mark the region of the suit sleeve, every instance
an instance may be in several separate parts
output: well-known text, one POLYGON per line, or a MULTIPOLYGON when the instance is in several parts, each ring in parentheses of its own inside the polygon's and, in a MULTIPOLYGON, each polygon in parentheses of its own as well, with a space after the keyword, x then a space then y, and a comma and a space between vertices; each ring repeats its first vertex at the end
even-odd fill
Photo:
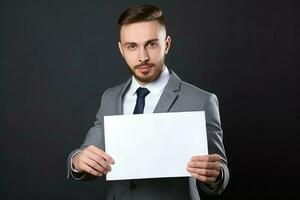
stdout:
POLYGON ((222 180, 217 183, 219 184, 213 185, 209 185, 199 181, 197 181, 197 185, 199 193, 205 193, 201 196, 208 194, 213 195, 217 195, 222 193, 226 187, 228 183, 229 179, 229 171, 227 165, 227 160, 223 143, 223 132, 221 128, 221 124, 218 105, 218 100, 215 94, 211 94, 207 99, 204 106, 205 113, 206 119, 207 134, 208 144, 208 150, 209 154, 217 154, 221 156, 222 160, 221 159, 222 175, 222 180))
POLYGON ((103 102, 106 94, 109 90, 109 89, 104 92, 104 93, 101 100, 101 104, 99 109, 96 115, 96 120, 93 127, 91 127, 86 136, 84 142, 79 149, 75 149, 74 151, 69 154, 67 161, 67 178, 72 178, 76 180, 80 180, 85 181, 94 180, 96 177, 86 173, 80 173, 74 172, 71 168, 71 160, 73 156, 81 150, 89 146, 89 145, 93 145, 103 150, 105 150, 104 139, 104 128, 103 123, 104 125, 103 108, 103 102))

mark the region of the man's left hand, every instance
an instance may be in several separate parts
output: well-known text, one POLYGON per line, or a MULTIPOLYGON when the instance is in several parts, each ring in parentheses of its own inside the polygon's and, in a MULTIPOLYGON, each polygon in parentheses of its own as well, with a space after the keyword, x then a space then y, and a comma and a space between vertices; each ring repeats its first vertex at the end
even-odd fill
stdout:
POLYGON ((221 173, 221 157, 217 154, 210 154, 212 155, 198 156, 194 156, 190 159, 192 160, 188 162, 187 169, 187 171, 191 173, 191 175, 197 179, 198 180, 204 182, 208 184, 212 184, 215 183, 221 173))

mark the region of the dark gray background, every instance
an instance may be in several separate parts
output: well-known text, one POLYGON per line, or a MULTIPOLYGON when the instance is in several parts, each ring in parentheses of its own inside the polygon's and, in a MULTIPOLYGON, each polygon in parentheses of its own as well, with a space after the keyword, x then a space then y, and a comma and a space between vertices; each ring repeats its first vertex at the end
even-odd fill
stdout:
POLYGON ((164 8, 168 32, 172 37, 172 47, 167 59, 167 65, 185 80, 206 90, 216 93, 219 98, 225 144, 231 173, 230 184, 221 199, 296 199, 299 180, 299 78, 299 2, 290 0, 280 1, 215 0, 183 1, 135 1, 63 0, 55 1, 51 0, 31 1, 2 0, 0 4, 0 60, 1 86, 0 179, 0 199, 103 199, 107 187, 101 179, 90 183, 77 183, 66 179, 65 163, 68 153, 81 144, 87 131, 92 124, 99 105, 102 92, 107 88, 125 81, 129 76, 128 70, 117 49, 118 34, 116 25, 119 14, 127 7, 137 3, 153 3, 164 8))

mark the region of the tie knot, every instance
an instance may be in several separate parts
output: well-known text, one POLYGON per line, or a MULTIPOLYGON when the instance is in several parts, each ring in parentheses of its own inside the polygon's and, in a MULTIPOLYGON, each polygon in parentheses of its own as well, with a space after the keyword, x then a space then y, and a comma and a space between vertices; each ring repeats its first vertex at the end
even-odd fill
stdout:
POLYGON ((139 87, 136 92, 137 93, 137 97, 140 98, 144 98, 151 92, 146 88, 139 87))

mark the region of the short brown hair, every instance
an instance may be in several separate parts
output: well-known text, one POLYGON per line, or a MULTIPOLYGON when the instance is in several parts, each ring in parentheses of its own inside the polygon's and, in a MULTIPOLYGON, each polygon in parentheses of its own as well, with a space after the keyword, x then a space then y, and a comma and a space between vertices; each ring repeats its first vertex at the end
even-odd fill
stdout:
POLYGON ((119 18, 118 23, 119 30, 121 30, 121 27, 124 25, 140 22, 151 21, 158 21, 161 25, 165 26, 163 12, 161 8, 151 5, 137 5, 127 9, 121 14, 119 18))

